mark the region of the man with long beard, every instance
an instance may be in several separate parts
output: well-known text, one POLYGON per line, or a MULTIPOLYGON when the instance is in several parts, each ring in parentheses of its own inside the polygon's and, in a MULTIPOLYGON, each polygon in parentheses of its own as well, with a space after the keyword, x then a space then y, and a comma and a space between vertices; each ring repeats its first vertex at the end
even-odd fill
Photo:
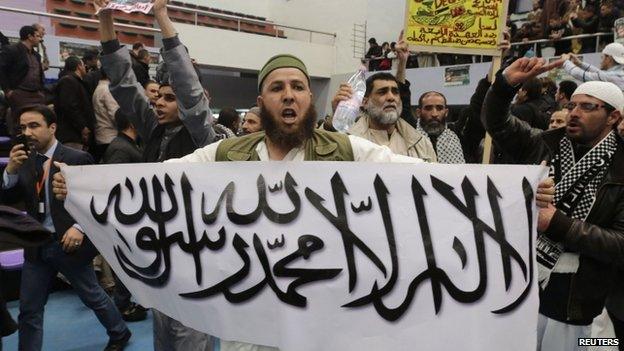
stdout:
MULTIPOLYGON (((380 145, 388 146, 394 153, 422 159, 429 162, 437 162, 434 149, 426 134, 416 129, 406 121, 413 120, 409 99, 403 100, 400 89, 401 85, 406 85, 405 75, 409 51, 401 31, 398 42, 395 46, 398 62, 396 76, 388 73, 377 73, 368 78, 366 82, 366 90, 362 104, 364 112, 348 132, 353 135, 359 136, 380 145)), ((340 101, 348 100, 352 97, 353 91, 349 84, 343 82, 332 101, 332 107, 334 111, 340 101)), ((409 83, 407 83, 407 91, 409 94, 409 83)))
POLYGON ((335 161, 422 162, 422 160, 394 154, 389 148, 377 145, 361 138, 315 129, 317 115, 312 101, 313 97, 310 87, 310 81, 305 64, 295 56, 283 54, 272 57, 260 71, 258 81, 259 95, 256 102, 260 109, 261 121, 264 131, 237 138, 228 139, 209 145, 173 162, 247 161, 335 161))
POLYGON ((361 137, 380 145, 388 146, 394 153, 413 157, 417 157, 429 162, 436 162, 436 156, 432 145, 426 134, 415 129, 404 120, 400 118, 400 114, 403 109, 397 79, 390 73, 377 73, 367 79, 367 87, 364 97, 363 104, 365 112, 349 131, 350 134, 361 137))

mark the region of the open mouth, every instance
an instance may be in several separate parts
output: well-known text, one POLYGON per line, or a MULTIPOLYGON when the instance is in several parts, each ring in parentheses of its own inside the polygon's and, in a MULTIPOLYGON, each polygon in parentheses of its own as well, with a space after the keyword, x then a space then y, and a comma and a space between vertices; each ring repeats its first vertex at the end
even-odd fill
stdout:
POLYGON ((287 122, 294 122, 297 116, 297 113, 292 109, 283 109, 281 114, 282 118, 283 119, 287 122))

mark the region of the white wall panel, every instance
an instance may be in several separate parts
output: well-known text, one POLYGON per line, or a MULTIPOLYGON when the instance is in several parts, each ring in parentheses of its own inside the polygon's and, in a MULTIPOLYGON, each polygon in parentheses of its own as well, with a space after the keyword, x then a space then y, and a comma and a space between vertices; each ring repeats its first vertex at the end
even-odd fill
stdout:
MULTIPOLYGON (((335 40, 336 49, 335 54, 335 68, 332 74, 356 71, 360 64, 358 58, 354 58, 352 45, 353 29, 354 24, 364 24, 366 20, 367 6, 366 0, 342 0, 338 1, 324 0, 270 0, 270 7, 271 19, 278 23, 338 34, 335 40)), ((318 59, 322 59, 319 55, 318 59)))
POLYGON ((196 58, 198 62, 204 65, 259 71, 267 60, 276 54, 285 53, 293 54, 301 58, 306 64, 311 76, 328 78, 333 74, 335 65, 335 47, 327 45, 257 35, 239 32, 175 23, 177 29, 184 44, 189 48, 191 56, 196 58))

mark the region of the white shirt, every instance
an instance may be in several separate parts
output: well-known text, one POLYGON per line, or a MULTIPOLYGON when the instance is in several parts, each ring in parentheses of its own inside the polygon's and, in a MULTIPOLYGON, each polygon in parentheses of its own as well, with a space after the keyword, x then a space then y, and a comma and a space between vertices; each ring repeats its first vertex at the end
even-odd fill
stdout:
MULTIPOLYGON (((49 176, 45 180, 44 186, 45 192, 45 216, 42 225, 48 230, 53 233, 56 232, 51 215, 49 200, 50 199, 49 176)), ((19 174, 8 174, 5 168, 3 175, 2 189, 9 189, 17 185, 19 178, 19 174)), ((44 155, 48 158, 48 161, 52 162, 53 156, 58 145, 58 141, 56 139, 53 145, 48 149, 44 155)), ((85 232, 79 224, 75 223, 72 227, 77 228, 81 233, 85 232)), ((57 233, 62 235, 63 233, 57 233)))
MULTIPOLYGON (((387 146, 380 146, 360 137, 348 135, 353 152, 354 157, 354 161, 365 162, 382 162, 405 163, 417 163, 424 162, 423 160, 406 156, 394 154, 387 146)), ((193 153, 178 159, 171 159, 164 162, 215 162, 217 148, 221 141, 220 141, 196 150, 193 153)), ((305 151, 303 147, 297 147, 288 152, 282 161, 304 161, 305 151)), ((265 142, 261 141, 256 148, 260 161, 271 161, 265 142)))
MULTIPOLYGON (((42 225, 51 232, 53 233, 56 231, 54 227, 53 222, 50 211, 49 200, 49 195, 48 177, 46 177, 44 185, 45 193, 45 216, 42 225)), ((5 169, 3 176, 3 181, 2 185, 3 189, 9 189, 17 185, 19 178, 19 174, 8 174, 5 169)), ((58 141, 55 140, 53 145, 48 149, 44 155, 47 157, 50 162, 58 145, 58 141)))

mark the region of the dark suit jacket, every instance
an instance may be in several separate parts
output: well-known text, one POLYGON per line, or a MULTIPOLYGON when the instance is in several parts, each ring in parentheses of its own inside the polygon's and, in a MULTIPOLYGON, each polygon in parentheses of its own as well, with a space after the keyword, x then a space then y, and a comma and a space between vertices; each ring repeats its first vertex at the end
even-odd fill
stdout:
MULTIPOLYGON (((5 92, 17 88, 27 74, 29 69, 27 56, 28 54, 28 49, 22 42, 2 47, 0 51, 0 86, 5 92)), ((39 63, 41 75, 40 79, 43 87, 44 78, 40 55, 36 51, 32 51, 39 63)))
POLYGON ((150 80, 149 71, 149 65, 146 64, 140 61, 132 54, 131 53, 132 67, 132 68, 135 74, 137 80, 141 86, 143 86, 150 80))
MULTIPOLYGON (((56 200, 52 192, 51 185, 53 177, 59 170, 53 163, 55 161, 63 162, 69 165, 86 165, 95 163, 92 156, 87 153, 66 147, 59 143, 54 153, 48 178, 47 184, 50 197, 49 203, 53 224, 57 235, 55 240, 59 240, 66 231, 76 223, 69 213, 65 210, 63 201, 56 200)), ((28 214, 35 218, 38 218, 38 198, 35 187, 36 182, 35 159, 34 154, 30 157, 18 171, 19 180, 17 185, 11 188, 0 190, 0 201, 5 204, 13 204, 23 200, 28 214)), ((95 249, 89 240, 85 236, 85 240, 79 249, 70 255, 79 262, 84 263, 89 262, 95 255, 95 249)), ((25 258, 30 261, 38 259, 38 248, 27 248, 25 251, 25 258)))
POLYGON ((141 151, 134 140, 122 133, 119 133, 117 137, 109 144, 103 157, 101 163, 106 164, 116 164, 135 163, 139 163, 143 161, 143 155, 141 151))
POLYGON ((57 127, 56 136, 60 143, 72 142, 77 143, 82 143, 82 129, 87 126, 93 134, 94 128, 94 117, 92 104, 92 100, 88 92, 88 88, 82 79, 78 77, 75 73, 68 73, 59 80, 55 90, 54 99, 55 111, 57 115, 57 127))

